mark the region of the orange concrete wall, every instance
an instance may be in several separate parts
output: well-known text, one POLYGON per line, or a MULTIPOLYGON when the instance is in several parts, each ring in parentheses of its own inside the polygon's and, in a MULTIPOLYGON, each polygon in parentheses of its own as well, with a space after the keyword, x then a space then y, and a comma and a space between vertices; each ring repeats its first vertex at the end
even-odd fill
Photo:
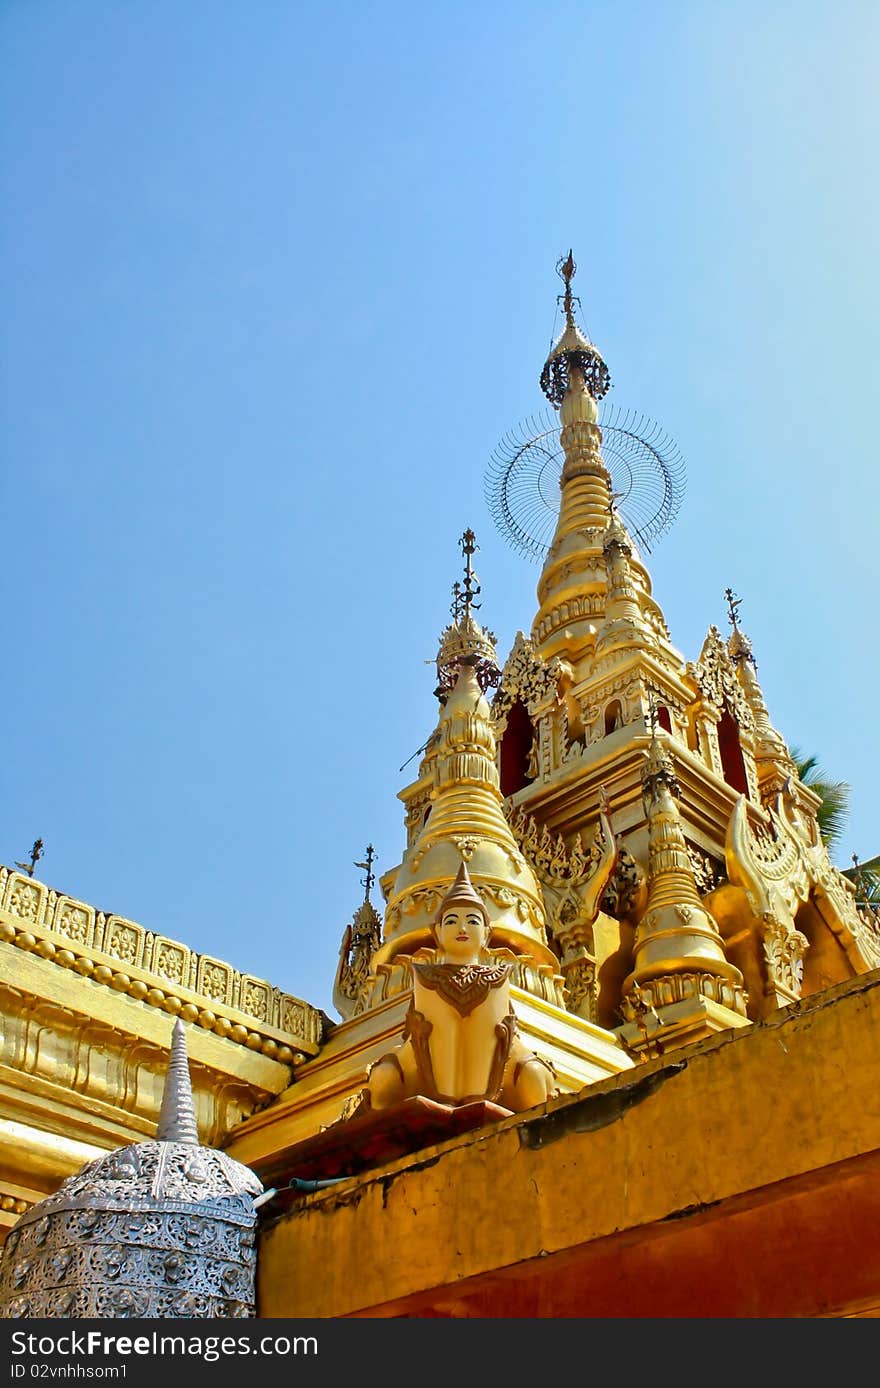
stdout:
POLYGON ((841 1315, 845 1306, 880 1303, 880 1084, 880 970, 832 988, 749 1028, 719 1035, 535 1110, 308 1197, 291 1214, 263 1223, 258 1282, 260 1316, 335 1317, 347 1315, 841 1315), (651 1246, 664 1247, 663 1272, 652 1299, 637 1271, 651 1263, 651 1246), (606 1293, 612 1271, 618 1280, 615 1301, 606 1293), (688 1293, 676 1298, 676 1277, 688 1293))

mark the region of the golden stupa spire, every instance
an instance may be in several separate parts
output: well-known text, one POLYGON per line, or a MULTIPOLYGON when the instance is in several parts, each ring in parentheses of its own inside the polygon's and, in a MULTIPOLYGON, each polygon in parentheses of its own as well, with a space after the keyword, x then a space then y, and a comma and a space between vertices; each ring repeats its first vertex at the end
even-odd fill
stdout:
POLYGON ((739 626, 738 610, 742 601, 729 587, 724 591, 728 607, 728 619, 733 629, 728 640, 728 650, 746 699, 755 719, 755 764, 763 800, 767 799, 782 788, 787 778, 798 773, 784 738, 772 723, 761 686, 757 677, 757 666, 751 642, 739 626))
POLYGON ((573 622, 567 597, 572 590, 595 587, 599 591, 605 588, 603 544, 611 498, 611 479, 601 454, 601 431, 598 424, 598 403, 610 386, 609 372, 601 354, 576 325, 571 284, 576 268, 572 252, 556 266, 566 288, 561 299, 566 327, 551 349, 541 374, 541 387, 551 404, 558 410, 561 424, 560 441, 565 459, 560 480, 561 498, 559 518, 538 585, 539 609, 532 629, 541 635, 537 645, 544 658, 563 653, 575 658, 591 641, 596 629, 584 613, 573 622))
POLYGON ((463 859, 490 913, 494 943, 505 945, 555 970, 559 963, 548 945, 542 894, 534 875, 518 847, 502 807, 494 732, 485 689, 498 678, 493 638, 477 622, 473 614, 479 589, 471 562, 476 546, 472 530, 466 531, 460 542, 465 561, 464 583, 457 587, 452 623, 442 634, 437 662, 441 710, 437 728, 429 741, 420 774, 431 779, 430 799, 420 830, 410 844, 392 883, 386 885, 388 900, 380 962, 430 942, 430 928, 438 905, 456 877, 463 859))
POLYGON ((493 942, 533 956, 538 963, 558 964, 547 944, 543 899, 534 875, 518 847, 503 811, 496 760, 496 748, 488 702, 479 685, 475 663, 462 661, 455 686, 443 705, 430 761, 432 784, 429 814, 397 872, 386 913, 384 938, 392 953, 407 952, 428 941, 435 909, 455 878, 463 857, 467 863, 472 881, 481 890, 492 920, 493 942))
POLYGON ((472 564, 473 556, 478 548, 474 531, 468 527, 458 541, 464 561, 463 581, 454 583, 451 610, 452 621, 441 633, 436 661, 438 683, 435 693, 443 703, 455 685, 462 663, 467 662, 475 668, 481 689, 497 684, 500 676, 497 658, 494 633, 482 627, 474 614, 481 606, 477 599, 482 590, 472 564))
POLYGON ((607 524, 602 543, 607 579, 607 591, 605 603, 605 619, 597 634, 596 643, 597 656, 618 647, 647 649, 658 647, 657 637, 650 630, 639 603, 639 594, 632 570, 633 542, 614 506, 613 495, 609 503, 607 524))
POLYGON ((634 969, 622 986, 625 1012, 628 995, 633 993, 656 1008, 700 997, 742 1016, 746 1015, 743 979, 739 970, 726 959, 718 926, 700 900, 675 798, 680 794, 671 757, 657 727, 652 703, 652 734, 642 777, 644 803, 649 829, 648 894, 645 912, 638 925, 634 949, 634 969))

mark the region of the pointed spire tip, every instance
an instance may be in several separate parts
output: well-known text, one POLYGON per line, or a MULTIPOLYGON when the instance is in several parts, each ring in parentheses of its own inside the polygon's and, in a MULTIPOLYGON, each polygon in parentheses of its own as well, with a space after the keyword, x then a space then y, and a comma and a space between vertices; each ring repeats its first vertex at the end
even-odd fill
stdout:
POLYGON ((155 1140, 199 1145, 187 1051, 185 1025, 178 1016, 173 1024, 169 1059, 155 1140))

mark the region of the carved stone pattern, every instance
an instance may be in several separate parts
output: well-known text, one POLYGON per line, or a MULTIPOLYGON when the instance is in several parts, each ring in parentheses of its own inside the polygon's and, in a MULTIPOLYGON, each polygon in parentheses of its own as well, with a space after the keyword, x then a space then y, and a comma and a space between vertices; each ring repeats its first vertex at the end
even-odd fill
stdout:
POLYGON ((57 903, 52 927, 57 933, 62 934, 77 943, 84 945, 90 944, 93 927, 93 913, 86 908, 62 897, 57 903))
POLYGON ((506 719, 513 704, 519 699, 524 705, 532 716, 544 700, 556 698, 559 682, 565 671, 565 667, 557 657, 547 664, 536 653, 532 641, 519 632, 510 655, 502 672, 500 685, 492 701, 491 710, 496 736, 506 723, 506 719))
POLYGON ((584 849, 580 833, 576 833, 569 848, 561 834, 552 834, 546 824, 541 825, 520 806, 509 811, 509 819, 511 830, 519 847, 541 882, 548 885, 573 884, 585 882, 591 877, 602 856, 601 847, 595 836, 588 850, 584 849))
POLYGON ((711 855, 690 842, 686 841, 686 846, 689 860, 698 892, 701 896, 705 896, 716 888, 725 876, 723 865, 711 855))
POLYGON ((671 633, 664 617, 650 604, 646 604, 643 610, 646 619, 649 625, 656 634, 666 639, 667 641, 671 639, 671 633))
POLYGON ((593 723, 603 715, 608 702, 618 695, 622 696, 623 701, 633 702, 638 700, 640 686, 629 673, 604 681, 589 691, 589 704, 584 707, 584 718, 586 722, 593 723))
MULTIPOLYGON (((290 1033, 308 1036, 311 1029, 306 1025, 307 1019, 306 1009, 303 1005, 289 997, 285 997, 282 1002, 281 1021, 281 1029, 290 1033)), ((313 1036, 309 1039, 318 1039, 313 1036)))
POLYGON ((353 920, 344 932, 333 992, 334 1003, 343 1017, 347 1019, 355 1014, 356 1008, 369 979, 373 957, 381 945, 382 935, 382 924, 380 916, 369 900, 365 900, 354 914, 353 920))
POLYGON ((401 921, 404 915, 411 916, 423 911, 430 916, 436 911, 442 898, 440 890, 423 886, 407 894, 402 901, 390 908, 386 916, 386 935, 391 934, 401 921))
POLYGON ((781 826, 778 818, 771 807, 768 813, 773 829, 762 826, 750 826, 749 841, 751 850, 765 877, 772 881, 783 882, 793 877, 799 865, 801 856, 798 847, 784 831, 780 832, 781 826))
POLYGON ((250 978, 242 978, 240 1007, 242 1011, 259 1020, 265 1022, 269 1020, 269 988, 264 982, 250 978))
POLYGON ((176 995, 181 1006, 194 1009, 191 1020, 237 1043, 260 1049, 266 1055, 288 1064, 292 1056, 291 1047, 278 1039, 250 1032, 243 1026, 204 1007, 196 1014, 200 997, 215 1006, 235 1007, 266 1026, 285 1030, 280 1020, 287 1000, 291 1001, 290 1014, 300 1018, 301 1025, 289 1031, 290 1040, 319 1045, 322 1026, 320 1012, 260 980, 242 976, 223 962, 194 954, 178 942, 157 936, 124 919, 93 912, 93 908, 46 890, 41 884, 32 884, 3 867, 0 873, 6 916, 0 919, 0 938, 20 948, 33 951, 37 935, 39 952, 60 967, 73 969, 123 994, 130 993, 148 1005, 174 1011, 170 1004, 176 995), (32 921, 34 891, 45 906, 45 923, 32 921), (154 975, 158 988, 130 976, 137 968, 154 975), (14 915, 12 897, 32 915, 14 915), (119 963, 119 970, 106 966, 100 954, 119 963), (65 937, 61 948, 51 938, 52 934, 65 937), (194 997, 179 997, 177 990, 190 992, 194 997), (20 895, 21 886, 31 890, 20 895))
POLYGON ((9 896, 9 910, 12 915, 35 924, 39 919, 41 912, 42 894, 34 884, 24 879, 13 878, 9 896))
POLYGON ((609 887, 601 901, 601 910, 615 918, 627 917, 635 907, 639 892, 644 883, 644 875, 638 864, 625 847, 620 844, 617 863, 609 883, 609 887))
POLYGON ((229 967, 221 962, 202 958, 200 962, 197 980, 197 988, 199 992, 213 1001, 228 1003, 231 997, 232 983, 232 972, 229 967))
POLYGON ((770 979, 798 997, 801 992, 804 968, 804 957, 809 945, 807 938, 798 931, 787 927, 780 921, 771 919, 765 923, 763 938, 764 955, 770 979))
POLYGON ((711 625, 697 664, 688 663, 687 670, 702 691, 720 710, 726 704, 741 730, 754 732, 754 714, 744 694, 726 645, 716 627, 711 625))
POLYGON ((475 835, 461 835, 457 836, 453 836, 452 841, 465 862, 469 862, 481 841, 480 837, 475 835))
POLYGON ((604 595, 574 595, 569 599, 565 600, 551 610, 537 626, 535 634, 539 643, 560 626, 570 621, 582 619, 586 617, 604 615, 605 603, 604 595))
POLYGON ((597 1021, 597 975, 595 961, 584 956, 564 966, 564 973, 566 992, 566 1008, 570 1012, 594 1023, 597 1021))
POLYGON ((530 921, 540 931, 541 939, 546 942, 546 930, 543 918, 537 909, 535 902, 524 895, 507 886, 501 886, 489 883, 480 883, 476 888, 483 898, 494 903, 504 911, 514 908, 516 914, 521 922, 530 921))
POLYGON ((188 967, 188 951, 183 947, 173 942, 156 938, 154 969, 156 973, 174 983, 182 984, 188 967))
POLYGON ((58 1191, 22 1216, 6 1240, 0 1272, 0 1317, 94 1318, 127 1317, 249 1317, 255 1313, 255 1213, 252 1199, 262 1188, 252 1173, 222 1153, 182 1144, 146 1142, 103 1156, 63 1183, 58 1191))
MULTIPOLYGON (((656 1008, 700 996, 705 997, 742 1015, 746 1016, 746 994, 743 988, 717 976, 708 973, 672 974, 642 983, 640 990, 645 1000, 656 1008)), ((627 1022, 637 1022, 639 1010, 627 994, 621 1000, 620 1011, 627 1022)))
POLYGON ((143 932, 132 926, 113 921, 108 926, 107 933, 105 939, 104 952, 110 956, 130 965, 140 964, 142 951, 138 950, 143 938, 143 932))

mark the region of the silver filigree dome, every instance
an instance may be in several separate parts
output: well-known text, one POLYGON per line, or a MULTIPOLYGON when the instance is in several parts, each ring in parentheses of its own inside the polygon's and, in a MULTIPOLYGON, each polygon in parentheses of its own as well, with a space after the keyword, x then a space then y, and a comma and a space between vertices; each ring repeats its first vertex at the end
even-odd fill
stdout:
POLYGON ((253 1172, 224 1153, 198 1144, 183 1022, 177 1018, 156 1138, 101 1155, 65 1181, 57 1191, 22 1215, 7 1237, 0 1266, 0 1318, 249 1317, 255 1313, 255 1199, 264 1188, 253 1172))

